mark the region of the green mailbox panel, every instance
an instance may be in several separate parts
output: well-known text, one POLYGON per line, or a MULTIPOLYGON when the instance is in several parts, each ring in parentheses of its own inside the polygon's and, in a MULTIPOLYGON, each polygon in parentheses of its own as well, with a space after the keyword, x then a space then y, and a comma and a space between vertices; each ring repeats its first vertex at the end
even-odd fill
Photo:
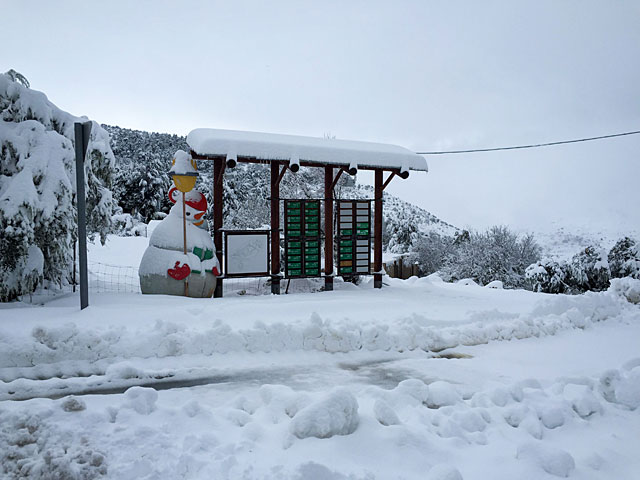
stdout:
POLYGON ((337 232, 335 243, 338 254, 338 274, 347 277, 364 274, 371 274, 371 200, 338 200, 337 205, 337 232))
POLYGON ((321 277, 321 255, 320 200, 313 200, 301 199, 299 200, 285 200, 285 274, 286 278, 305 277, 321 277))

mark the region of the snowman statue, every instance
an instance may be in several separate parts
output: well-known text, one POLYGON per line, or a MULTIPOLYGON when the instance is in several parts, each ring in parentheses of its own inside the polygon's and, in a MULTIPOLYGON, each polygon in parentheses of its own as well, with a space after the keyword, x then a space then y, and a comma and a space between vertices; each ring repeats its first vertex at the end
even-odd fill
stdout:
POLYGON ((176 185, 169 190, 169 198, 173 204, 170 212, 154 230, 149 240, 149 244, 142 258, 139 269, 140 285, 143 294, 157 294, 180 295, 198 298, 207 298, 212 297, 216 284, 216 276, 220 276, 220 266, 215 254, 215 249, 204 218, 207 210, 207 201, 203 194, 193 189, 197 175, 196 162, 185 152, 179 149, 175 154, 170 172, 176 185))

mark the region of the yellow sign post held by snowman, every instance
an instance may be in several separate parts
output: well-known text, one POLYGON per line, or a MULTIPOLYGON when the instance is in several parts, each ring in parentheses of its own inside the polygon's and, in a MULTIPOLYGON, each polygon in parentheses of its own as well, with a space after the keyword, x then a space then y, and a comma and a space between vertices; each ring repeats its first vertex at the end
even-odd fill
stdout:
MULTIPOLYGON (((191 191, 195 186, 196 180, 198 175, 196 162, 185 152, 179 149, 175 155, 172 162, 172 166, 168 173, 172 176, 176 189, 182 192, 183 240, 183 253, 187 255, 186 203, 185 194, 191 191)), ((185 296, 188 296, 188 276, 185 279, 185 296)))

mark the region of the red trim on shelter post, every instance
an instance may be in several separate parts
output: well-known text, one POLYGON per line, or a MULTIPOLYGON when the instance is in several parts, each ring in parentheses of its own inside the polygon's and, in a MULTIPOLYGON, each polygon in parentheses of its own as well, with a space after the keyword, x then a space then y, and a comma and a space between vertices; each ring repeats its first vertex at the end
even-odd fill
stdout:
POLYGON ((377 272, 382 272, 382 234, 383 182, 383 169, 376 169, 374 176, 374 209, 374 288, 382 288, 382 274, 377 272))
POLYGON ((329 291, 333 290, 333 273, 334 269, 333 264, 333 207, 334 203, 333 198, 333 188, 334 184, 333 167, 329 166, 325 166, 324 184, 325 196, 324 210, 325 238, 325 254, 324 258, 325 286, 325 290, 329 291))

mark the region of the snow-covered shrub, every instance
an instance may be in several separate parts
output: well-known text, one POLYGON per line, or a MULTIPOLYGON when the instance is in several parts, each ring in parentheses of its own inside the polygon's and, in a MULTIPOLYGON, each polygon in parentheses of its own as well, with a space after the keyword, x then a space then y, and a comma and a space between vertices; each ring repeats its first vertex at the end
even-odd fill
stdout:
MULTIPOLYGON (((0 239, 0 300, 7 301, 34 290, 36 276, 59 284, 70 274, 73 243, 76 236, 74 122, 82 120, 56 108, 43 93, 31 90, 17 75, 0 74, 0 229, 3 233, 0 239)), ((94 122, 85 164, 87 211, 87 229, 90 234, 99 234, 104 242, 111 226, 112 201, 110 188, 113 166, 113 158, 107 133, 94 122)))
POLYGON ((119 207, 119 212, 112 215, 112 224, 113 222, 112 231, 119 236, 146 236, 147 232, 147 224, 144 223, 140 214, 134 215, 127 213, 122 213, 119 207))
POLYGON ((636 240, 627 237, 618 240, 609 252, 608 257, 610 272, 612 278, 621 278, 629 276, 637 279, 640 278, 640 250, 636 240))
POLYGON ((481 285, 485 285, 495 280, 501 280, 506 287, 525 287, 525 271, 527 267, 538 260, 540 256, 540 248, 531 235, 520 237, 505 226, 493 226, 485 232, 470 232, 468 237, 463 234, 457 237, 454 243, 456 247, 452 253, 448 255, 442 270, 445 279, 456 280, 464 278, 472 278, 481 285))
POLYGON ((434 232, 431 232, 426 235, 419 236, 413 245, 412 251, 409 257, 410 263, 418 263, 419 268, 421 275, 428 275, 439 271, 444 265, 447 258, 452 255, 456 247, 453 238, 448 236, 440 235, 434 232))
POLYGON ((607 255, 605 251, 596 247, 590 246, 573 256, 570 265, 570 275, 568 282, 571 288, 577 292, 606 290, 609 286, 610 273, 607 255))
POLYGON ((568 284, 570 272, 569 267, 566 263, 556 261, 549 259, 545 259, 528 266, 525 272, 525 277, 530 287, 533 291, 547 293, 567 293, 570 289, 568 284))

